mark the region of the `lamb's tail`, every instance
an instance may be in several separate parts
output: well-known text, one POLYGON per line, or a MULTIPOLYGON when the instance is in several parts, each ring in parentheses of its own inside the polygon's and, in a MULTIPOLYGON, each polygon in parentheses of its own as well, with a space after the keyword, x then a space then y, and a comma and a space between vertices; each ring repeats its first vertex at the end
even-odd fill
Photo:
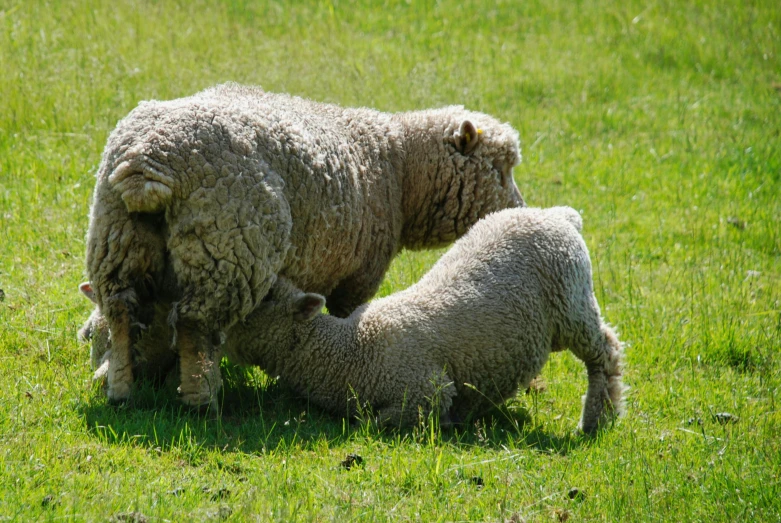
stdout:
POLYGON ((555 213, 555 215, 564 219, 570 223, 576 228, 578 232, 582 232, 583 223, 582 218, 578 212, 574 209, 570 207, 566 206, 557 206, 549 209, 549 211, 555 213))
POLYGON ((134 147, 124 153, 108 179, 110 184, 121 193, 121 197, 130 212, 155 213, 165 210, 172 198, 175 179, 170 168, 153 159, 140 147, 134 147))

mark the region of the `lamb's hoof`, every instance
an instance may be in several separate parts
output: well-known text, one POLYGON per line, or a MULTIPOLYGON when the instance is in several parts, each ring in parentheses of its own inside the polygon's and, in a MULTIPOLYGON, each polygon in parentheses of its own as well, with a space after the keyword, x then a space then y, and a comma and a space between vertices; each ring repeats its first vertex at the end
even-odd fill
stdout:
POLYGON ((588 437, 594 437, 599 430, 599 425, 592 423, 588 423, 590 424, 582 425, 579 429, 582 434, 588 437))
POLYGON ((108 386, 107 395, 108 403, 112 405, 120 405, 126 403, 130 399, 131 393, 131 388, 129 384, 123 383, 115 384, 108 386))
POLYGON ((583 421, 579 427, 580 431, 585 435, 590 437, 594 437, 600 432, 610 427, 615 421, 615 416, 611 410, 607 410, 597 419, 591 419, 583 421))

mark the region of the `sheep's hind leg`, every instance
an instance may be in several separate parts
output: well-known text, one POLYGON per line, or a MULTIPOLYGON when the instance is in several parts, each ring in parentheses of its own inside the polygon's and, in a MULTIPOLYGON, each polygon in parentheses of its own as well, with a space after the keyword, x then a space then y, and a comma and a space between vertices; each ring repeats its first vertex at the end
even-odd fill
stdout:
POLYGON ((573 347, 573 352, 586 364, 588 376, 588 389, 584 398, 582 415, 580 424, 581 430, 587 434, 593 434, 622 412, 622 396, 624 389, 622 381, 622 346, 614 331, 606 325, 602 324, 595 339, 584 351, 573 347))
POLYGON ((109 353, 107 377, 107 393, 108 401, 113 404, 122 403, 130 399, 133 380, 131 338, 130 327, 138 305, 136 293, 132 289, 128 289, 112 296, 106 300, 107 317, 111 336, 112 349, 109 353))
POLYGON ((180 398, 184 404, 197 409, 209 411, 213 413, 218 413, 218 396, 222 383, 219 366, 220 360, 220 352, 208 335, 191 322, 179 322, 177 326, 177 346, 180 358, 181 378, 179 389, 180 398))

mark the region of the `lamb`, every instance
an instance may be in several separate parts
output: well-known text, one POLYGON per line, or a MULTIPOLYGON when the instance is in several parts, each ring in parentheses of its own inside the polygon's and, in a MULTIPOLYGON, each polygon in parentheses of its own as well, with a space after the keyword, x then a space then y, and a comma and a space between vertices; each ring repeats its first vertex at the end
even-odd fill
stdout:
MULTIPOLYGON (((166 322, 171 309, 164 304, 158 304, 155 308, 151 323, 144 326, 144 331, 134 343, 133 372, 135 376, 154 381, 161 382, 175 366, 176 354, 171 347, 171 326, 166 322)), ((94 371, 93 381, 105 381, 108 373, 111 347, 111 339, 107 320, 96 307, 78 333, 78 339, 83 342, 90 342, 90 360, 94 371)), ((95 304, 96 302, 94 292, 89 282, 83 282, 78 289, 95 304)))
POLYGON ((525 388, 546 363, 550 352, 568 348, 587 365, 588 383, 579 427, 591 435, 622 410, 622 346, 613 330, 603 322, 593 290, 589 252, 580 234, 582 223, 579 214, 567 206, 543 210, 532 208, 510 209, 494 213, 479 222, 445 254, 419 282, 408 289, 359 307, 346 320, 320 313, 327 300, 322 295, 300 291, 285 278, 279 278, 259 307, 231 331, 223 348, 231 361, 259 366, 271 375, 278 375, 314 403, 336 414, 354 415, 359 407, 352 397, 371 407, 380 422, 393 425, 408 425, 418 419, 420 408, 425 414, 435 408, 443 424, 454 423, 480 413, 514 395, 519 387, 525 388))
POLYGON ((517 131, 487 115, 456 107, 392 114, 361 108, 344 108, 227 83, 178 100, 141 102, 111 133, 98 171, 87 239, 87 272, 98 308, 111 333, 107 395, 112 403, 129 399, 133 377, 133 348, 144 325, 152 321, 157 305, 169 303, 181 368, 181 400, 191 406, 213 405, 221 383, 216 359, 225 333, 254 310, 280 275, 302 288, 325 296, 330 313, 344 317, 375 293, 392 258, 402 249, 419 249, 443 246, 463 235, 471 225, 491 211, 525 205, 511 174, 520 157, 517 131), (175 294, 165 293, 163 288, 176 288, 175 294))

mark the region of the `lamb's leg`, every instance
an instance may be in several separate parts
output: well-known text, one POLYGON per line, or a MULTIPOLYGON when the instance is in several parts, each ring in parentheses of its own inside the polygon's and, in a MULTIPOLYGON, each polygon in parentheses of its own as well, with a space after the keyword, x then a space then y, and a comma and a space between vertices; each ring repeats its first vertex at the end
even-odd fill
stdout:
POLYGON ((600 325, 596 334, 590 343, 574 344, 571 350, 586 364, 588 375, 588 389, 584 398, 582 416, 580 426, 584 433, 592 434, 622 412, 622 395, 624 388, 622 381, 622 346, 613 330, 600 321, 600 325))
MULTIPOLYGON (((431 411, 431 407, 413 404, 404 405, 390 406, 377 410, 376 417, 378 426, 396 428, 414 426, 422 417, 427 418, 431 411)), ((453 420, 448 409, 440 409, 439 416, 439 425, 443 428, 449 428, 458 423, 459 419, 453 420)))
POLYGON ((109 354, 107 380, 107 396, 110 403, 119 403, 127 401, 130 397, 133 380, 132 363, 132 353, 130 329, 131 324, 134 320, 138 303, 135 291, 128 289, 112 296, 106 300, 107 317, 111 334, 112 349, 109 354))
POLYGON ((412 385, 399 383, 404 389, 396 389, 396 400, 389 405, 377 410, 377 420, 380 425, 393 427, 406 426, 414 426, 422 417, 426 418, 433 412, 437 412, 439 416, 439 423, 441 427, 451 427, 453 422, 450 415, 451 408, 456 394, 456 390, 450 377, 441 370, 435 370, 421 375, 417 384, 412 385))
POLYGON ((199 327, 191 322, 178 322, 177 327, 177 348, 180 356, 181 380, 179 391, 182 402, 189 406, 199 408, 206 408, 216 413, 218 408, 217 396, 222 384, 219 366, 220 358, 219 348, 212 343, 211 336, 206 335, 199 327))

